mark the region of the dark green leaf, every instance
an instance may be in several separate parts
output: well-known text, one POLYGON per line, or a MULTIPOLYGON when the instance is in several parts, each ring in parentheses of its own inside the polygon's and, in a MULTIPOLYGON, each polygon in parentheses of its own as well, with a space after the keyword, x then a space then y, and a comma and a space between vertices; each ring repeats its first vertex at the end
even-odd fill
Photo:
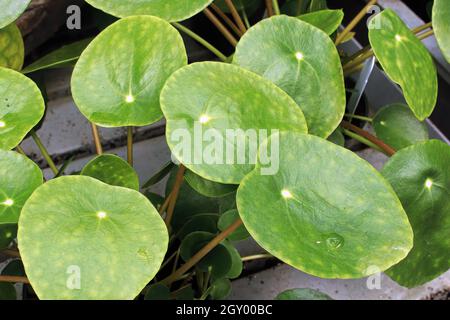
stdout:
POLYGON ((419 121, 408 107, 408 106, 401 104, 392 104, 380 109, 373 120, 373 126, 377 136, 382 140, 395 149, 398 150, 422 141, 428 140, 429 136, 426 124, 419 121))
POLYGON ((412 287, 421 285, 439 276, 450 268, 450 243, 449 239, 450 219, 450 146, 438 140, 431 140, 402 149, 393 156, 382 170, 382 174, 389 180, 400 199, 412 225, 414 233, 414 247, 407 257, 388 271, 387 274, 394 280, 403 286, 412 287))

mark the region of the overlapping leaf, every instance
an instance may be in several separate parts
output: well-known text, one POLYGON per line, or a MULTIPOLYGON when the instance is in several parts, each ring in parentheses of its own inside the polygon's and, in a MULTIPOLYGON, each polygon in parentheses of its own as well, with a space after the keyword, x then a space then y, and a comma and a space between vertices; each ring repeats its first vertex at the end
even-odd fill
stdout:
POLYGON ((412 246, 413 236, 410 224, 399 200, 390 186, 378 172, 369 164, 350 151, 314 136, 292 133, 282 133, 279 138, 280 142, 280 168, 278 173, 272 176, 260 175, 259 166, 243 180, 238 190, 237 199, 239 213, 248 231, 257 242, 271 254, 298 269, 322 278, 360 278, 373 272, 375 266, 380 270, 385 270, 402 260, 408 253, 412 246), (301 158, 301 165, 297 164, 301 158))
POLYGON ((342 68, 338 52, 334 44, 327 34, 313 26, 296 18, 285 16, 276 16, 262 21, 254 26, 239 40, 233 60, 233 63, 259 74, 268 79, 288 93, 296 102, 305 115, 310 133, 322 137, 327 137, 336 129, 343 117, 345 108, 345 89, 342 68))

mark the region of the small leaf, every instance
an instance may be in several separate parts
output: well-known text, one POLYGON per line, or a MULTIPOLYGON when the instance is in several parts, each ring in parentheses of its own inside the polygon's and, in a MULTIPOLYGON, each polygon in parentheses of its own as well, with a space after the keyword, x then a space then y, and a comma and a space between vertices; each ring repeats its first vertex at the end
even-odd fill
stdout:
POLYGON ((316 290, 304 288, 302 289, 293 289, 287 290, 279 294, 275 299, 276 300, 333 300, 332 298, 325 294, 317 290, 316 290))
POLYGON ((230 279, 234 279, 239 277, 241 274, 243 269, 243 265, 242 258, 238 251, 233 245, 231 242, 227 241, 223 241, 222 243, 227 249, 231 257, 232 263, 231 262, 231 267, 229 271, 226 275, 225 277, 230 279))
POLYGON ((141 126, 152 124, 162 118, 159 99, 161 90, 168 77, 176 70, 187 64, 187 58, 183 41, 178 31, 167 22, 158 18, 150 16, 136 16, 122 19, 108 27, 97 36, 82 53, 75 67, 72 78, 72 94, 79 109, 90 121, 104 127, 141 126))
POLYGON ((22 68, 24 60, 24 45, 21 33, 17 25, 13 23, 0 30, 0 67, 10 68, 18 71, 22 68))
POLYGON ((229 64, 213 62, 202 62, 192 64, 174 73, 166 83, 161 95, 161 106, 167 121, 167 142, 174 156, 190 170, 208 180, 228 184, 238 184, 245 175, 253 169, 257 146, 274 130, 291 130, 304 133, 308 131, 302 111, 288 95, 269 81, 245 69, 229 64), (201 146, 197 140, 203 141, 204 148, 198 150, 201 146))
POLYGON ((40 91, 36 84, 31 80, 25 76, 13 70, 0 67, 0 149, 4 149, 9 150, 15 148, 24 138, 35 125, 37 125, 44 115, 45 107, 44 101, 40 91))
POLYGON ((81 172, 81 175, 92 177, 110 185, 125 187, 139 191, 139 178, 135 170, 128 163, 118 156, 110 154, 105 154, 97 156, 93 159, 85 166, 81 172))
POLYGON ((185 178, 187 183, 194 189, 198 192, 208 197, 222 197, 227 195, 236 191, 238 186, 230 184, 223 184, 212 181, 205 179, 191 171, 187 170, 185 174, 185 178))
POLYGON ((332 35, 338 28, 341 24, 344 17, 344 13, 343 10, 330 10, 322 10, 309 13, 298 16, 299 19, 312 25, 320 29, 329 35, 332 35))
MULTIPOLYGON (((219 219, 218 223, 218 227, 222 232, 226 229, 231 225, 239 218, 239 214, 237 210, 231 210, 222 214, 219 219)), ((232 241, 238 241, 246 239, 251 236, 250 235, 244 225, 239 226, 234 232, 230 234, 227 238, 228 239, 232 241)))
POLYGON ((159 182, 167 176, 175 166, 175 164, 171 161, 169 161, 155 174, 143 185, 143 189, 149 188, 159 182))
POLYGON ((398 150, 422 141, 428 140, 429 136, 426 124, 419 121, 405 104, 391 104, 379 110, 373 120, 373 126, 377 136, 382 140, 395 149, 398 150))
POLYGON ((148 289, 145 295, 145 300, 169 300, 171 299, 170 290, 168 287, 162 284, 157 283, 152 285, 148 288, 148 289))
POLYGON ((227 298, 231 293, 232 289, 231 281, 225 278, 221 278, 213 282, 211 286, 210 293, 211 298, 215 300, 223 300, 227 298))
POLYGON ((436 104, 438 88, 436 67, 430 54, 426 48, 418 38, 417 38, 392 9, 386 9, 371 20, 374 26, 382 26, 379 28, 374 27, 369 29, 369 40, 376 56, 389 78, 400 85, 407 102, 417 118, 422 121, 431 115, 436 104))
POLYGON ((19 248, 28 279, 40 299, 134 299, 157 273, 166 254, 168 243, 168 234, 166 226, 157 211, 143 195, 136 191, 121 187, 111 186, 92 178, 84 176, 66 176, 49 181, 35 191, 23 208, 20 219, 18 237, 19 248))
MULTIPOLYGON (((203 258, 199 262, 196 266, 202 271, 206 272, 211 269, 211 276, 216 279, 223 277, 230 271, 232 264, 231 257, 227 249, 223 244, 219 244, 203 258)), ((206 232, 197 231, 199 232, 194 232, 185 237, 182 242, 180 248, 180 255, 184 261, 187 261, 195 254, 213 239, 216 235, 206 232)))
POLYGON ((18 222, 20 213, 24 204, 37 187, 43 183, 43 174, 39 167, 32 161, 26 157, 16 152, 0 150, 0 225, 5 224, 15 224, 18 222))
POLYGON ((13 22, 25 11, 29 4, 31 0, 1 0, 0 3, 1 10, 0 13, 0 29, 8 25, 13 22))
POLYGON ((285 16, 276 16, 260 22, 248 30, 239 42, 233 59, 233 63, 261 75, 278 86, 290 95, 304 112, 310 133, 322 137, 328 137, 337 127, 343 118, 346 102, 344 80, 339 54, 333 42, 327 34, 313 26, 296 18, 285 16), (327 67, 323 68, 323 61, 327 61, 327 67))
POLYGON ((2 224, 4 223, 0 224, 0 250, 5 249, 7 249, 14 239, 16 238, 17 234, 17 225, 15 224, 2 224))
POLYGON ((34 72, 45 69, 53 68, 66 67, 69 63, 73 63, 79 58, 81 54, 92 40, 91 38, 78 41, 62 47, 44 56, 26 67, 21 72, 25 74, 34 72))
POLYGON ((208 214, 202 213, 204 214, 197 214, 193 216, 183 226, 177 233, 178 239, 182 240, 188 235, 196 231, 202 231, 212 233, 217 233, 218 230, 217 226, 217 222, 219 218, 219 214, 208 214))
MULTIPOLYGON (((371 165, 352 152, 315 136, 292 133, 281 133, 279 138, 280 144, 280 167, 278 173, 272 176, 261 175, 259 166, 243 180, 238 190, 237 199, 239 213, 247 229, 254 239, 267 251, 279 259, 300 270, 322 278, 360 278, 371 274, 374 265, 380 270, 385 270, 405 258, 412 246, 413 233, 407 217, 398 198, 389 184, 371 165)), ((267 143, 272 143, 273 137, 267 143)))
POLYGON ((449 38, 450 30, 450 2, 447 0, 434 0, 434 3, 432 12, 432 16, 433 28, 437 41, 442 52, 447 61, 450 63, 450 36, 449 38))
POLYGON ((90 4, 95 7, 108 13, 118 17, 123 17, 139 15, 149 15, 156 16, 169 21, 179 21, 184 20, 193 16, 208 6, 213 0, 162 0, 142 0, 138 1, 130 0, 85 0, 90 4))
POLYGON ((415 287, 423 284, 439 276, 450 268, 450 244, 449 240, 450 220, 450 146, 438 140, 431 140, 402 149, 396 153, 383 168, 382 173, 392 185, 400 199, 412 225, 414 233, 414 247, 405 259, 386 272, 393 280, 406 287, 415 287))

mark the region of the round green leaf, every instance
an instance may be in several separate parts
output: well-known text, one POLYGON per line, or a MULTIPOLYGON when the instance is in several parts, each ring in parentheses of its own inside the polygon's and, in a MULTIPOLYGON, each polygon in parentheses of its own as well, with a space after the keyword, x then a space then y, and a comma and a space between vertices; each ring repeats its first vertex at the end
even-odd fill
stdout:
POLYGON ((178 31, 167 22, 158 18, 150 16, 135 16, 119 20, 104 30, 92 41, 81 55, 75 67, 72 78, 72 94, 79 109, 90 121, 105 127, 134 126, 142 126, 151 124, 162 118, 159 102, 160 92, 166 80, 174 71, 187 64, 187 58, 183 41, 178 31))
POLYGON ((166 252, 168 244, 168 234, 165 224, 156 210, 144 196, 133 190, 121 187, 111 186, 87 176, 66 176, 49 181, 35 191, 23 208, 19 222, 18 243, 25 269, 33 288, 40 299, 134 299, 158 271, 166 252))
MULTIPOLYGON (((222 231, 226 230, 229 226, 233 224, 239 217, 239 214, 237 210, 231 210, 222 214, 219 219, 218 224, 218 228, 222 231)), ((244 225, 242 225, 239 227, 232 233, 226 238, 233 241, 237 241, 247 239, 250 235, 244 225)))
POLYGON ((208 197, 222 197, 229 194, 234 193, 237 189, 237 185, 227 184, 223 184, 212 181, 205 179, 191 171, 187 170, 185 174, 185 179, 188 184, 199 193, 204 195, 208 197))
POLYGON ((369 40, 376 56, 389 78, 400 85, 407 102, 417 118, 422 121, 431 115, 436 104, 438 88, 436 67, 430 54, 426 48, 422 43, 409 29, 393 10, 386 9, 371 20, 374 26, 380 26, 380 28, 374 27, 369 29, 369 40))
POLYGON ((211 233, 217 233, 218 229, 217 226, 217 222, 219 218, 219 214, 199 214, 192 216, 189 221, 186 222, 183 226, 177 233, 177 235, 181 240, 193 232, 198 231, 203 231, 211 233))
POLYGON ((333 300, 332 298, 325 294, 317 290, 316 290, 304 288, 302 289, 293 289, 287 290, 279 294, 275 299, 278 300, 333 300))
POLYGON ((259 175, 260 165, 243 180, 238 190, 237 199, 239 213, 250 234, 264 249, 276 257, 294 267, 310 274, 323 278, 359 278, 372 274, 375 265, 378 270, 385 270, 403 259, 411 249, 413 236, 410 224, 399 200, 391 187, 371 165, 350 151, 318 137, 293 133, 281 133, 280 138, 280 170, 276 175, 270 176, 259 175))
POLYGON ((231 281, 225 278, 223 278, 217 280, 212 283, 210 291, 210 295, 212 299, 217 300, 223 300, 227 298, 231 293, 232 289, 231 281))
POLYGON ((419 121, 405 104, 392 104, 380 109, 373 120, 373 126, 377 136, 382 140, 395 149, 398 150, 416 143, 428 140, 429 136, 426 124, 419 121))
POLYGON ((259 74, 268 79, 285 91, 294 99, 305 115, 310 133, 323 137, 327 137, 336 129, 343 117, 346 103, 343 73, 339 55, 335 45, 327 34, 313 26, 296 18, 285 16, 276 16, 264 20, 249 29, 239 42, 233 59, 233 63, 259 74), (326 60, 326 67, 323 66, 326 60))
POLYGON ((149 15, 156 16, 169 21, 179 21, 184 20, 193 16, 208 6, 213 0, 144 0, 137 1, 123 0, 85 0, 91 5, 108 13, 118 17, 124 17, 138 15, 149 15))
POLYGON ((243 265, 242 258, 237 249, 233 246, 231 242, 227 241, 223 241, 222 244, 225 246, 229 253, 232 261, 230 269, 226 275, 226 278, 233 279, 238 278, 241 274, 243 269, 243 265))
POLYGON ((45 69, 64 67, 71 63, 77 60, 81 54, 92 40, 92 38, 88 38, 70 44, 62 47, 44 56, 26 67, 21 72, 25 74, 45 69))
MULTIPOLYGON (((245 9, 246 15, 250 15, 256 11, 261 5, 262 4, 261 0, 233 0, 233 3, 237 10, 241 12, 245 9)), ((226 13, 230 13, 230 10, 228 6, 225 1, 226 0, 215 0, 214 3, 216 5, 223 11, 226 13)))
POLYGON ((343 18, 344 18, 344 14, 343 10, 332 10, 326 9, 328 10, 322 10, 309 13, 301 15, 298 18, 303 21, 308 23, 320 29, 329 35, 332 35, 338 28, 342 22, 343 18))
POLYGON ((0 300, 15 300, 17 299, 16 295, 16 291, 13 284, 11 283, 6 283, 0 282, 0 300))
POLYGON ((401 150, 392 157, 382 170, 382 174, 389 180, 400 199, 412 225, 414 233, 414 247, 406 258, 387 272, 390 277, 403 286, 412 287, 421 285, 439 276, 450 268, 450 242, 449 238, 450 222, 450 146, 438 140, 430 140, 401 150))
POLYGON ((19 221, 19 216, 23 206, 35 189, 43 183, 43 174, 39 167, 32 161, 26 157, 16 152, 0 150, 0 224, 15 224, 19 221))
POLYGON ((16 147, 28 133, 43 117, 45 109, 44 101, 40 91, 36 84, 31 80, 25 76, 13 70, 0 67, 0 149, 4 149, 9 150, 16 147))
POLYGON ((24 45, 21 33, 18 27, 13 23, 0 30, 0 67, 10 68, 18 71, 22 68, 24 60, 24 45))
POLYGON ((177 159, 195 173, 209 180, 227 184, 238 184, 246 174, 253 169, 258 145, 275 130, 291 130, 304 133, 308 130, 302 111, 288 95, 267 80, 253 73, 234 65, 214 62, 203 62, 189 65, 174 73, 167 82, 161 94, 161 106, 167 121, 167 141, 172 152, 177 159))
POLYGON ((434 0, 434 3, 432 12, 432 16, 433 28, 437 41, 442 52, 447 61, 450 63, 450 36, 449 38, 450 30, 450 2, 447 0, 434 0))
POLYGON ((0 224, 0 250, 8 248, 9 246, 16 237, 17 235, 17 225, 15 224, 0 224))
POLYGON ((151 285, 148 289, 145 295, 145 300, 170 300, 171 296, 170 295, 170 289, 166 286, 162 284, 157 283, 152 285, 151 285))
POLYGON ((1 7, 0 16, 0 29, 8 25, 13 22, 25 11, 29 4, 31 0, 0 0, 0 9, 1 7))
POLYGON ((89 176, 111 185, 125 187, 139 191, 139 178, 135 170, 128 163, 118 156, 110 154, 105 154, 97 156, 93 159, 85 166, 81 172, 81 175, 89 176))
MULTIPOLYGON (((230 271, 232 264, 230 253, 223 244, 219 244, 195 265, 202 271, 206 272, 211 269, 211 276, 216 279, 223 277, 230 271)), ((185 237, 182 242, 180 248, 180 255, 184 261, 187 261, 208 243, 215 237, 215 235, 207 232, 197 231, 199 232, 194 232, 185 237)))

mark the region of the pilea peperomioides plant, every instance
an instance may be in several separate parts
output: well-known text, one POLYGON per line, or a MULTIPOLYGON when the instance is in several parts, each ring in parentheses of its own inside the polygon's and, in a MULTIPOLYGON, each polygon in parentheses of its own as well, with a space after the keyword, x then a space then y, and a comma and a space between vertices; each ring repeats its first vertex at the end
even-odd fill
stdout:
MULTIPOLYGON (((45 56, 22 69, 24 57, 23 41, 14 22, 30 1, 0 0, 0 201, 0 251, 18 257, 0 274, 0 297, 15 298, 12 282, 29 283, 39 299, 224 299, 231 293, 231 280, 240 277, 246 260, 276 258, 302 271, 322 278, 354 279, 385 271, 394 280, 406 287, 420 286, 450 269, 450 147, 443 142, 430 139, 424 121, 434 110, 438 91, 436 66, 420 40, 435 33, 444 56, 450 61, 450 1, 434 0, 433 23, 411 31, 390 8, 376 15, 369 24, 370 45, 349 57, 337 47, 352 36, 352 27, 361 19, 359 14, 348 27, 338 30, 343 18, 343 10, 327 10, 326 1, 286 1, 281 9, 277 1, 239 0, 170 0, 122 1, 86 0, 88 4, 119 18, 96 37, 75 42, 45 56), (36 84, 24 74, 65 66, 76 61, 70 87, 77 107, 92 124, 97 155, 78 174, 64 175, 66 166, 57 167, 34 129, 44 116, 45 102, 36 84), (385 106, 372 118, 346 109, 346 78, 360 70, 367 59, 374 55, 387 76, 401 87, 406 101, 385 106), (142 186, 133 165, 133 127, 147 126, 164 118, 166 122, 166 138, 173 158, 142 186), (230 58, 179 22, 203 12, 236 49, 230 58), (104 154, 97 127, 128 127, 128 162, 113 154, 104 154), (391 157, 381 172, 344 146, 344 134, 391 157), (26 156, 19 144, 28 136, 34 139, 55 176, 44 183, 41 169, 26 156), (221 60, 189 63, 181 32, 193 38, 221 60), (242 258, 234 244, 251 237, 267 252, 242 258), (169 176, 164 196, 152 193, 149 188, 169 176), (265 17, 252 26, 248 17, 264 7, 265 17), (375 135, 356 125, 355 120, 371 122, 375 135), (23 263, 24 270, 16 273, 14 264, 23 263)), ((332 299, 326 295, 310 289, 293 289, 280 294, 277 299, 332 299)))

